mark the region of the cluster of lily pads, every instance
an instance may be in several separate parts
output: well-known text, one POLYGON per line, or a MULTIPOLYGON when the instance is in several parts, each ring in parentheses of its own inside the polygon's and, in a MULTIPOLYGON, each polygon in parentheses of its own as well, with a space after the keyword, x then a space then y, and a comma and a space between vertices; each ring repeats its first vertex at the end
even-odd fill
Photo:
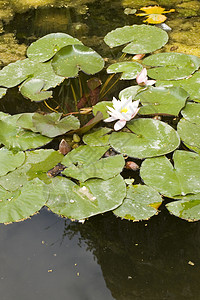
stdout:
MULTIPOLYGON (((47 114, 31 113, 11 115, 0 112, 0 142, 3 146, 0 150, 0 222, 7 223, 25 219, 36 213, 45 205, 56 214, 75 220, 84 220, 92 216, 109 211, 122 218, 137 221, 147 219, 156 214, 163 200, 162 195, 174 200, 165 206, 174 215, 187 220, 200 220, 200 102, 199 73, 200 58, 182 53, 161 53, 151 54, 142 60, 134 61, 134 54, 149 54, 165 45, 169 39, 167 33, 161 29, 151 25, 133 25, 115 29, 106 35, 104 41, 110 48, 119 46, 122 52, 126 53, 128 59, 111 64, 107 69, 107 73, 121 73, 121 80, 129 80, 132 84, 119 93, 119 99, 130 98, 140 102, 139 114, 120 131, 115 132, 112 125, 102 122, 109 117, 107 106, 112 107, 112 101, 101 101, 92 107, 93 119, 82 128, 78 118, 72 115, 63 116, 59 111, 47 114), (47 149, 46 145, 51 143, 53 139, 66 138, 78 133, 82 140, 74 149, 65 155, 54 149, 47 149), (134 184, 135 171, 132 170, 128 179, 124 179, 121 174, 128 162, 136 159, 141 161, 140 173, 141 184, 134 184), (141 86, 136 84, 135 79, 145 66, 148 70, 148 76, 156 81, 155 86, 141 86), (59 169, 58 176, 53 176, 50 170, 59 169), (93 127, 101 121, 101 125, 93 127)), ((104 59, 92 49, 85 46, 78 40, 64 33, 53 33, 45 36, 30 45, 27 50, 27 59, 15 62, 3 68, 0 73, 1 96, 5 95, 6 89, 20 85, 19 89, 23 96, 34 101, 43 101, 52 96, 52 88, 71 78, 78 76, 79 70, 92 75, 102 70, 104 66, 104 59)))

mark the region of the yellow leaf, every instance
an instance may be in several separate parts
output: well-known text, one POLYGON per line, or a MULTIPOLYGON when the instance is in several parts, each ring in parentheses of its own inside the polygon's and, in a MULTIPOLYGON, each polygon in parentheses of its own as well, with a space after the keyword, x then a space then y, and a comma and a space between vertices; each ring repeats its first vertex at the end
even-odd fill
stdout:
POLYGON ((161 14, 150 14, 152 15, 148 15, 146 19, 143 21, 146 22, 149 24, 158 24, 162 23, 167 19, 166 16, 165 16, 161 14))

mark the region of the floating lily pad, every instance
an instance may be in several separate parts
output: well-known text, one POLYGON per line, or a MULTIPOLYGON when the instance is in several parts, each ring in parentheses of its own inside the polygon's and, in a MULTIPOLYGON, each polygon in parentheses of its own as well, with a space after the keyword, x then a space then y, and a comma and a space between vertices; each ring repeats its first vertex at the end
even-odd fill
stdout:
POLYGON ((67 34, 63 33, 53 33, 46 35, 39 39, 35 42, 30 45, 27 50, 27 56, 32 60, 39 62, 43 62, 48 60, 52 58, 59 50, 65 46, 69 45, 78 44, 82 44, 79 40, 67 34))
POLYGON ((174 215, 180 218, 184 219, 188 221, 199 221, 200 219, 200 193, 195 194, 197 195, 187 195, 183 197, 182 196, 182 200, 178 200, 167 204, 166 206, 169 211, 174 215))
POLYGON ((64 81, 64 78, 61 76, 56 75, 52 67, 51 61, 49 61, 45 63, 39 63, 35 64, 31 73, 31 79, 39 79, 44 81, 44 85, 43 89, 46 90, 50 89, 48 88, 53 88, 60 84, 60 83, 64 81))
POLYGON ((122 73, 121 78, 119 79, 129 80, 134 79, 137 77, 138 73, 140 73, 143 68, 141 64, 136 62, 126 61, 128 62, 121 62, 115 63, 111 65, 107 68, 107 73, 122 73))
POLYGON ((132 97, 133 100, 138 92, 143 90, 145 88, 143 88, 138 85, 134 85, 136 86, 131 86, 124 89, 120 91, 119 95, 119 99, 122 99, 122 97, 129 99, 127 98, 132 97))
POLYGON ((44 184, 39 179, 35 179, 27 183, 18 191, 10 192, 0 187, 0 223, 9 223, 23 220, 33 215, 41 209, 45 204, 47 200, 47 196, 44 192, 44 184))
POLYGON ((191 149, 200 154, 200 124, 198 124, 192 123, 183 118, 179 121, 177 128, 177 131, 181 139, 188 148, 191 149))
POLYGON ((161 29, 154 26, 146 25, 133 25, 131 26, 125 26, 121 28, 118 28, 110 32, 106 35, 104 39, 105 43, 111 47, 120 46, 129 43, 123 50, 123 52, 133 54, 149 53, 159 49, 166 44, 168 40, 168 36, 166 32, 161 29))
POLYGON ((37 130, 33 123, 32 116, 33 118, 34 113, 24 113, 20 115, 16 122, 17 126, 21 127, 25 129, 28 129, 34 132, 37 132, 37 130))
POLYGON ((181 113, 184 118, 192 123, 197 124, 195 125, 200 125, 200 104, 196 103, 187 103, 183 110, 182 109, 181 113))
POLYGON ((132 220, 133 221, 146 220, 158 213, 158 208, 161 204, 162 202, 162 198, 157 191, 156 191, 152 188, 145 185, 129 185, 127 188, 127 194, 121 206, 120 206, 115 210, 112 212, 116 215, 124 219, 132 220))
POLYGON ((31 74, 33 69, 35 65, 35 62, 33 62, 28 59, 23 59, 25 60, 19 60, 6 66, 1 70, 0 71, 0 86, 3 86, 9 88, 19 85, 22 82, 31 74))
POLYGON ((62 163, 64 165, 67 167, 62 174, 66 175, 67 177, 71 177, 81 181, 84 181, 90 178, 101 178, 106 180, 119 174, 122 170, 124 166, 124 158, 120 155, 118 155, 106 158, 101 158, 105 152, 109 149, 109 146, 95 146, 83 145, 70 152, 63 158, 62 163))
POLYGON ((93 107, 93 114, 96 115, 99 110, 103 115, 103 119, 105 119, 109 117, 109 114, 107 112, 108 110, 107 106, 113 107, 112 102, 113 101, 102 101, 98 103, 94 106, 93 107))
POLYGON ((104 127, 96 129, 88 133, 83 136, 83 142, 86 144, 93 146, 105 146, 109 144, 109 137, 108 133, 112 131, 112 129, 104 127))
POLYGON ((191 77, 184 79, 180 80, 166 81, 168 80, 162 81, 158 81, 156 82, 156 86, 177 86, 181 87, 186 91, 188 92, 190 100, 194 100, 196 102, 200 102, 200 84, 199 86, 200 78, 200 72, 195 72, 191 77))
POLYGON ((178 115, 180 111, 185 105, 186 99, 188 98, 188 94, 184 89, 177 87, 171 87, 167 88, 161 87, 149 87, 148 89, 144 91, 139 93, 135 98, 136 100, 140 100, 143 106, 140 109, 139 113, 143 115, 147 115, 151 114, 152 115, 156 114, 173 115, 178 116, 178 115))
POLYGON ((63 155, 57 151, 50 149, 39 149, 41 150, 28 151, 25 153, 26 157, 24 163, 19 167, 13 171, 4 176, 0 177, 0 186, 10 191, 16 190, 22 186, 27 182, 37 177, 41 180, 47 184, 51 182, 51 179, 47 176, 46 172, 62 161, 63 155))
POLYGON ((0 149, 0 176, 6 175, 9 172, 14 170, 18 167, 22 165, 25 159, 25 153, 21 151, 16 153, 14 153, 3 147, 3 148, 0 149))
POLYGON ((177 198, 177 195, 184 195, 192 193, 193 194, 200 192, 200 156, 195 153, 186 151, 176 150, 173 155, 174 167, 170 162, 165 156, 147 159, 143 162, 140 170, 140 174, 145 183, 146 184, 152 187, 162 194, 168 197, 173 197, 177 198))
POLYGON ((200 64, 200 58, 197 57, 192 55, 189 55, 181 53, 159 53, 151 55, 143 60, 143 63, 150 66, 154 66, 154 68, 148 70, 148 76, 155 79, 162 80, 174 80, 185 78, 189 76, 193 73, 199 68, 200 64))
POLYGON ((104 66, 104 61, 102 57, 96 52, 90 48, 87 47, 82 45, 72 45, 64 47, 57 52, 52 61, 52 65, 54 70, 57 75, 62 76, 67 78, 71 77, 75 77, 77 76, 79 71, 82 70, 84 73, 89 74, 94 74, 100 71, 101 71, 104 66))
POLYGON ((180 142, 179 137, 177 133, 172 127, 165 123, 157 120, 149 119, 136 119, 129 122, 126 126, 133 132, 113 132, 110 136, 110 144, 117 152, 125 154, 129 156, 142 159, 148 157, 158 156, 169 153, 175 150, 179 146, 180 142))
POLYGON ((100 159, 103 155, 109 148, 109 146, 101 146, 103 147, 97 146, 82 145, 68 153, 63 159, 61 163, 68 167, 73 164, 76 165, 89 164, 100 159))
POLYGON ((55 112, 48 114, 44 115, 37 113, 36 113, 32 116, 33 124, 37 131, 44 135, 49 137, 53 137, 64 134, 69 131, 78 129, 80 127, 80 123, 78 119, 75 117, 71 115, 65 117, 61 119, 62 113, 56 113, 55 112))
POLYGON ((44 80, 40 79, 33 78, 24 82, 21 86, 20 89, 21 94, 26 98, 30 99, 33 101, 39 102, 47 99, 52 96, 52 91, 46 91, 44 90, 45 82, 44 80))
POLYGON ((114 155, 116 156, 111 156, 106 158, 102 158, 99 160, 90 160, 90 163, 80 164, 74 164, 66 168, 62 173, 68 177, 71 177, 78 180, 83 182, 91 178, 100 178, 106 180, 107 180, 117 175, 122 172, 125 163, 124 159, 122 155, 114 155))
POLYGON ((80 186, 77 185, 73 182, 65 178, 54 178, 50 188, 50 194, 49 199, 46 205, 55 213, 68 218, 72 219, 81 220, 90 217, 94 215, 100 214, 114 209, 121 205, 124 198, 126 194, 126 187, 124 181, 120 175, 115 177, 108 180, 97 179, 93 179, 89 180, 80 186))
POLYGON ((12 116, 8 116, 6 117, 2 120, 0 120, 0 143, 4 144, 8 149, 23 150, 34 149, 40 147, 49 143, 52 139, 49 138, 40 134, 25 130, 18 126, 17 126, 16 122, 20 115, 16 115, 12 116))

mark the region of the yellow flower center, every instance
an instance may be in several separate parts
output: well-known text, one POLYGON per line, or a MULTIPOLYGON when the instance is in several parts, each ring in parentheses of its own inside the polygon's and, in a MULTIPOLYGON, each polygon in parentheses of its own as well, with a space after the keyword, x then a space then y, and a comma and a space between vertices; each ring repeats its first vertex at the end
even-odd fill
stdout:
POLYGON ((125 113, 129 110, 127 108, 123 108, 123 110, 122 108, 120 112, 122 113, 123 111, 125 113))

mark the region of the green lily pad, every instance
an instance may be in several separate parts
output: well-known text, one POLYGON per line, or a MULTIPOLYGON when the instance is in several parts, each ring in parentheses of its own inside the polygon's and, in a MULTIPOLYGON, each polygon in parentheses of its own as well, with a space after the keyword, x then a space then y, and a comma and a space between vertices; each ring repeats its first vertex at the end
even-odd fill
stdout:
POLYGON ((156 82, 156 86, 177 86, 181 87, 186 91, 187 91, 190 97, 189 98, 190 100, 194 100, 196 102, 200 102, 200 84, 199 86, 200 78, 200 72, 195 72, 191 77, 184 79, 180 80, 166 81, 168 80, 162 81, 158 81, 156 82))
POLYGON ((0 98, 1 98, 6 95, 7 89, 5 88, 0 88, 0 98))
POLYGON ((77 76, 79 71, 82 70, 84 73, 89 74, 94 74, 102 70, 104 66, 104 61, 102 57, 96 52, 90 48, 87 47, 82 45, 72 45, 64 47, 57 52, 52 61, 52 65, 54 70, 57 75, 62 76, 67 78, 71 77, 75 77, 77 76))
POLYGON ((132 99, 134 99, 138 92, 142 91, 145 88, 143 88, 138 85, 134 85, 136 86, 131 86, 124 89, 120 91, 119 95, 119 99, 122 99, 122 97, 126 98, 128 99, 131 95, 132 99))
POLYGON ((12 116, 8 116, 6 117, 2 120, 0 120, 0 143, 4 144, 8 149, 23 150, 34 149, 40 147, 49 143, 52 139, 49 138, 40 134, 25 130, 18 126, 17 126, 16 122, 20 115, 16 115, 12 116))
POLYGON ((25 153, 21 151, 16 153, 14 153, 3 147, 3 148, 0 149, 0 176, 6 175, 9 172, 14 170, 23 164, 23 163, 25 159, 25 153))
POLYGON ((61 163, 68 167, 71 165, 81 165, 85 164, 86 165, 94 162, 95 161, 99 160, 109 148, 109 146, 96 146, 82 145, 68 153, 63 159, 61 163))
POLYGON ((176 150, 173 155, 174 167, 170 162, 165 156, 147 159, 143 162, 140 170, 140 174, 145 183, 146 184, 152 187, 162 194, 168 197, 173 197, 177 198, 178 195, 194 194, 200 192, 200 157, 198 154, 191 152, 179 150, 176 150))
POLYGON ((54 178, 52 183, 50 187, 50 194, 49 199, 46 205, 55 213, 68 218, 73 219, 80 220, 115 209, 121 204, 126 194, 126 187, 124 181, 120 175, 115 177, 108 180, 96 179, 91 179, 86 182, 80 186, 77 185, 73 182, 65 178, 54 178))
POLYGON ((61 76, 56 75, 52 67, 51 61, 47 61, 49 62, 42 63, 38 63, 34 65, 31 75, 31 79, 39 79, 44 81, 44 85, 43 89, 46 90, 50 89, 48 88, 53 88, 60 84, 60 83, 64 81, 64 78, 61 76))
POLYGON ((166 206, 169 211, 174 215, 180 218, 184 219, 188 221, 199 221, 200 219, 200 193, 198 193, 194 195, 187 195, 181 198, 183 199, 179 200, 167 204, 166 206))
POLYGON ((105 36, 104 40, 106 44, 112 48, 113 47, 120 46, 129 43, 123 50, 123 52, 133 54, 149 53, 159 49, 166 44, 168 40, 168 36, 166 32, 159 28, 154 26, 148 25, 134 25, 130 26, 125 26, 121 28, 118 28, 110 32, 105 36))
POLYGON ((178 116, 178 115, 180 111, 185 105, 186 99, 188 98, 188 94, 184 89, 177 87, 171 87, 167 88, 161 87, 149 87, 148 89, 139 93, 135 98, 137 100, 139 99, 143 106, 140 109, 139 113, 143 115, 152 115, 156 114, 173 115, 178 116))
POLYGON ((94 106, 93 107, 93 114, 96 115, 99 110, 103 115, 103 119, 105 119, 109 117, 109 114, 107 112, 108 110, 107 106, 113 107, 112 102, 113 101, 102 101, 98 103, 94 106))
POLYGON ((75 165, 74 164, 65 169, 62 173, 68 177, 71 177, 78 180, 83 182, 91 178, 100 178, 106 180, 107 180, 117 175, 122 172, 125 163, 124 159, 122 155, 117 155, 115 156, 111 156, 106 158, 102 158, 99 160, 90 160, 90 163, 81 164, 75 165))
POLYGON ((47 99, 51 97, 52 95, 52 91, 46 91, 44 90, 45 82, 44 80, 40 79, 33 78, 24 82, 21 86, 20 89, 21 94, 26 98, 30 99, 33 101, 39 102, 47 99))
POLYGON ((47 200, 47 196, 44 192, 44 184, 38 179, 36 179, 26 183, 20 190, 12 192, 6 190, 0 187, 0 223, 9 223, 23 220, 33 215, 41 209, 45 204, 47 200))
POLYGON ((121 78, 119 79, 129 80, 134 79, 137 77, 138 73, 140 73, 143 68, 141 64, 136 62, 126 61, 128 62, 121 62, 115 63, 111 65, 107 68, 107 72, 108 74, 113 73, 122 73, 121 78))
POLYGON ((82 44, 79 40, 67 34, 63 33, 52 33, 47 35, 46 35, 39 39, 35 42, 30 45, 27 50, 27 55, 31 60, 39 62, 44 62, 52 58, 59 50, 65 46, 69 45, 78 44, 82 44))
POLYGON ((129 185, 127 188, 127 194, 121 206, 120 206, 115 210, 112 212, 119 217, 130 220, 135 221, 146 220, 158 213, 158 212, 157 208, 161 205, 162 201, 162 198, 157 191, 156 191, 152 188, 145 185, 129 185))
POLYGON ((154 66, 154 68, 148 70, 148 76, 155 79, 162 80, 175 80, 185 78, 189 76, 193 73, 199 68, 200 64, 200 58, 197 57, 192 55, 189 55, 181 53, 159 53, 151 55, 143 60, 143 63, 150 66, 154 66))
POLYGON ((28 129, 34 132, 37 132, 37 130, 33 123, 32 116, 33 118, 34 113, 24 113, 20 115, 16 122, 17 126, 22 127, 24 129, 28 129))
POLYGON ((0 86, 3 86, 9 88, 13 87, 18 85, 26 79, 27 79, 30 74, 31 74, 33 69, 35 65, 35 62, 33 62, 28 59, 23 59, 25 60, 19 60, 6 66, 1 70, 0 71, 0 86))
POLYGON ((0 185, 7 190, 12 191, 16 190, 25 184, 29 181, 37 177, 41 180, 47 184, 51 182, 51 180, 46 174, 48 170, 49 170, 62 161, 63 155, 57 151, 50 149, 39 149, 41 150, 27 151, 25 154, 25 161, 21 166, 5 175, 0 177, 0 185))
POLYGON ((105 146, 109 144, 109 137, 108 133, 112 131, 112 129, 104 127, 100 128, 98 128, 91 131, 83 136, 83 139, 82 139, 84 143, 93 146, 105 146))
POLYGON ((181 139, 186 146, 190 149, 191 149, 200 154, 200 124, 190 123, 192 122, 185 120, 187 119, 182 118, 179 122, 177 127, 177 131, 181 139))
POLYGON ((62 113, 56 113, 55 112, 48 114, 44 115, 37 113, 36 113, 32 116, 33 124, 37 131, 44 135, 49 137, 53 137, 61 135, 71 130, 75 130, 79 128, 80 124, 79 120, 75 117, 71 115, 65 117, 61 119, 62 113))
POLYGON ((180 142, 179 137, 177 133, 172 127, 165 123, 157 120, 151 119, 136 119, 129 122, 126 126, 133 132, 113 132, 110 136, 110 144, 117 152, 128 155, 128 156, 142 159, 147 157, 151 157, 158 156, 169 153, 175 150, 179 146, 180 142))
POLYGON ((190 103, 188 102, 184 108, 181 112, 181 113, 184 118, 192 123, 197 124, 195 125, 200 125, 200 104, 196 103, 190 103))

